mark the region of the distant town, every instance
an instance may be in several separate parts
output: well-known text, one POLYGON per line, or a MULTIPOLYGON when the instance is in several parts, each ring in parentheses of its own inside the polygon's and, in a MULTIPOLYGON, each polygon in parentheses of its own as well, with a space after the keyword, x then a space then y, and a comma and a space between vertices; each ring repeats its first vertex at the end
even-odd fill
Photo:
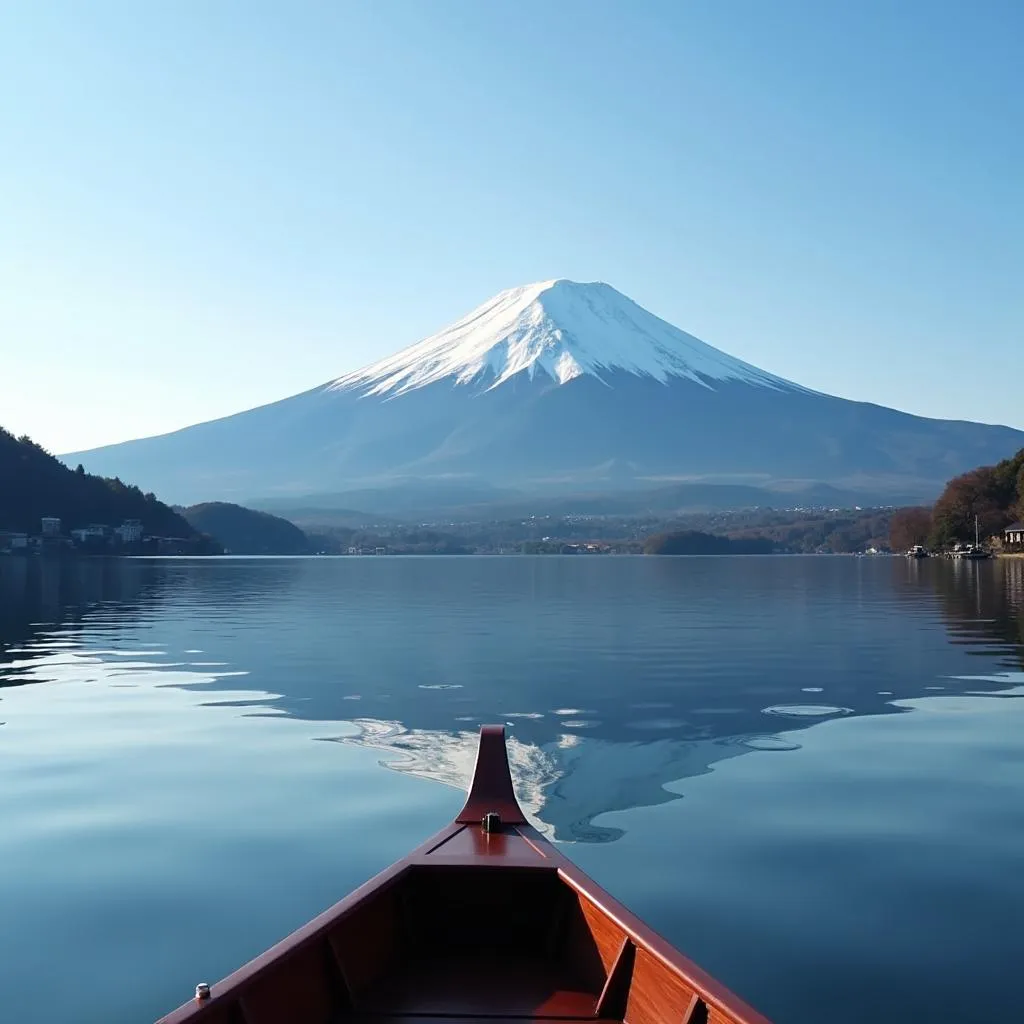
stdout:
POLYGON ((126 519, 116 526, 98 523, 64 531, 62 519, 56 516, 45 516, 40 519, 39 533, 0 529, 0 555, 58 554, 130 554, 177 555, 207 553, 208 543, 205 539, 145 535, 142 521, 138 519, 126 519))

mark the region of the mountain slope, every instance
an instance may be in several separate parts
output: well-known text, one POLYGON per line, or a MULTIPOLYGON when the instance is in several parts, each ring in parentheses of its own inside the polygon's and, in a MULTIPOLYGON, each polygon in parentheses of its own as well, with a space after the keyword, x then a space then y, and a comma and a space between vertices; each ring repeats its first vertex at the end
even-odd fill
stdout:
POLYGON ((908 488, 936 494, 947 478, 971 466, 1003 458, 1024 444, 1024 433, 1004 427, 927 419, 812 392, 725 354, 662 321, 606 285, 554 281, 503 292, 450 327, 382 361, 289 399, 176 432, 68 456, 102 472, 130 475, 178 500, 247 499, 378 487, 398 480, 461 481, 498 487, 615 489, 673 480, 696 479, 761 484, 782 479, 824 482, 845 487, 908 488))

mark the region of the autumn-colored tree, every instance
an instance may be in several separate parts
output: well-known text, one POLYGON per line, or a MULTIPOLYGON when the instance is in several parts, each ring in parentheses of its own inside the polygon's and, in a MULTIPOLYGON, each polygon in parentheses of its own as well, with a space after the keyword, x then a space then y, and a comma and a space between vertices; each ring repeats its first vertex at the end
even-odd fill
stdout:
POLYGON ((890 522, 890 546, 893 551, 906 551, 918 544, 925 545, 932 530, 932 514, 930 509, 922 507, 903 508, 894 513, 890 522))
POLYGON ((1004 462, 997 467, 983 467, 961 475, 950 481, 935 505, 933 512, 933 526, 930 538, 931 544, 937 547, 948 546, 958 541, 965 542, 974 540, 976 518, 982 538, 999 533, 1012 519, 1011 508, 1014 500, 1015 482, 1009 485, 1004 462))
POLYGON ((1024 480, 1024 448, 1013 457, 1002 461, 993 468, 993 496, 996 501, 1005 508, 1012 508, 1021 496, 1021 485, 1024 480))

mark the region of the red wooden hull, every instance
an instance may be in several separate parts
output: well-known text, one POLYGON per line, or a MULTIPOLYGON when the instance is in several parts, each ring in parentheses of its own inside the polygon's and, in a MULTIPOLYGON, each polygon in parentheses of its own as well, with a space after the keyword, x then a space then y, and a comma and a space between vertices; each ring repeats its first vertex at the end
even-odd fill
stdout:
POLYGON ((594 883, 528 824, 515 798, 501 726, 484 728, 468 801, 455 822, 276 946, 162 1019, 158 1024, 327 1024, 350 1021, 371 1024, 523 1024, 532 1020, 644 1024, 766 1024, 767 1020, 694 965, 594 883), (490 832, 480 822, 495 812, 501 818, 490 832))

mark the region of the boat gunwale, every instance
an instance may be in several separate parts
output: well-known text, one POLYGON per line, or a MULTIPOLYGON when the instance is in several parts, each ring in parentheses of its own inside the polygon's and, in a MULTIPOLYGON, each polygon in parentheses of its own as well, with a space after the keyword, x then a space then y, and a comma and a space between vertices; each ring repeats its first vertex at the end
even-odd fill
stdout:
MULTIPOLYGON (((592 879, 527 820, 515 798, 502 725, 482 727, 478 755, 467 802, 456 819, 305 924, 210 987, 209 998, 191 1000, 159 1019, 156 1024, 183 1024, 204 1019, 206 1013, 244 995, 244 988, 265 970, 293 958, 327 936, 330 931, 365 904, 368 899, 395 887, 410 874, 424 869, 434 871, 459 870, 484 871, 502 869, 545 871, 555 874, 566 887, 592 904, 598 913, 618 927, 637 950, 644 950, 693 991, 693 1000, 684 1020, 688 1020, 699 1000, 730 1024, 768 1024, 772 1023, 681 952, 592 879), (490 863, 470 858, 443 864, 430 855, 481 818, 480 808, 490 806, 487 797, 490 790, 501 808, 503 830, 521 837, 537 854, 537 864, 503 863, 500 857, 490 863)), ((599 1024, 597 1016, 580 1019, 599 1024)))
POLYGON ((682 953, 667 940, 601 887, 571 861, 558 854, 561 862, 558 867, 558 875, 569 887, 591 902, 602 915, 620 927, 638 949, 644 949, 690 986, 698 997, 711 1007, 735 1019, 738 1024, 772 1024, 768 1019, 682 953))
POLYGON ((291 958, 322 938, 335 926, 359 909, 366 899, 395 887, 414 867, 415 860, 440 845, 465 827, 453 821, 403 857, 382 870, 312 919, 299 927, 216 983, 210 985, 210 997, 201 1001, 193 1000, 183 1004, 158 1020, 155 1024, 177 1024, 190 1020, 199 1012, 205 1012, 229 998, 238 997, 240 989, 263 970, 291 958))

